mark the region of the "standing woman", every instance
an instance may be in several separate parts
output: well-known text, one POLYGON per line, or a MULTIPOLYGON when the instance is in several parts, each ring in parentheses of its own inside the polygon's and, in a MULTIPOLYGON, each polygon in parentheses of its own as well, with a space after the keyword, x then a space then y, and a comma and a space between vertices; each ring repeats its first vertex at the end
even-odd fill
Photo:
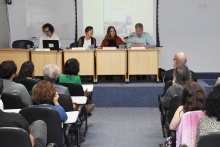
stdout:
POLYGON ((85 29, 85 33, 86 35, 79 38, 78 42, 77 43, 78 48, 79 47, 83 47, 87 48, 91 45, 95 45, 93 46, 96 47, 96 39, 92 37, 93 33, 93 27, 91 26, 87 26, 85 29))
POLYGON ((101 46, 98 48, 105 47, 116 47, 118 48, 120 44, 125 44, 120 37, 117 36, 117 33, 114 27, 113 26, 109 26, 107 30, 107 33, 105 37, 102 42, 101 46))

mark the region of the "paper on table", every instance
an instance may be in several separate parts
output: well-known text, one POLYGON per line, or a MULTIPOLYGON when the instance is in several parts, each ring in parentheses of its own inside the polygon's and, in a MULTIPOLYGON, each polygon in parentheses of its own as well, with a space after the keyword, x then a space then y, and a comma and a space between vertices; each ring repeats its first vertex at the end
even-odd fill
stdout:
POLYGON ((84 91, 88 90, 86 91, 88 92, 92 92, 93 90, 94 85, 92 84, 84 84, 86 85, 82 85, 84 91))
POLYGON ((116 47, 103 47, 103 50, 116 50, 116 47))
POLYGON ((5 112, 9 112, 20 113, 18 112, 22 109, 6 109, 2 110, 5 112))
POLYGON ((75 123, 78 117, 79 112, 77 111, 73 111, 69 112, 66 112, 66 113, 68 117, 68 119, 64 122, 65 124, 70 123, 75 123))
POLYGON ((87 100, 87 97, 85 96, 71 96, 72 102, 78 104, 86 104, 87 100))
POLYGON ((145 47, 131 47, 131 49, 145 49, 145 47))

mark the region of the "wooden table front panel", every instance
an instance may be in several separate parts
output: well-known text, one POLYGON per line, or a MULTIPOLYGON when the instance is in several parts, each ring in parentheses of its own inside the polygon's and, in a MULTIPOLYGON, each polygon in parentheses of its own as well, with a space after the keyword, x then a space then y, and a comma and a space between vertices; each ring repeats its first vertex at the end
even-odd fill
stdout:
POLYGON ((30 54, 29 50, 25 49, 17 49, 3 48, 5 49, 0 49, 0 63, 2 63, 4 61, 9 60, 13 60, 17 66, 17 75, 19 71, 22 64, 26 61, 30 61, 30 54))
POLYGON ((96 70, 97 75, 126 75, 126 69, 127 63, 126 58, 126 50, 103 50, 99 49, 101 50, 96 50, 96 70))
POLYGON ((95 64, 94 66, 94 50, 65 50, 64 53, 64 65, 66 61, 71 58, 75 58, 79 61, 80 65, 80 70, 79 75, 94 75, 94 70, 95 72, 94 68, 95 64))
POLYGON ((158 54, 159 50, 157 49, 148 49, 144 50, 128 50, 128 74, 131 75, 139 75, 143 74, 154 75, 154 74, 158 75, 158 54))
POLYGON ((61 71, 62 73, 62 60, 63 62, 62 55, 62 51, 31 51, 31 60, 33 63, 35 67, 35 70, 34 75, 37 76, 43 76, 43 68, 48 64, 53 63, 57 64, 61 71))

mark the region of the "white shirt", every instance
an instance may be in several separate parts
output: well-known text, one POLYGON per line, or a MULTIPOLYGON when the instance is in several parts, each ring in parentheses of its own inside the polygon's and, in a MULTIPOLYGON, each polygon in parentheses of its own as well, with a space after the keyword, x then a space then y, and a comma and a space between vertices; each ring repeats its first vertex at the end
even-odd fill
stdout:
POLYGON ((43 47, 43 41, 41 40, 59 40, 59 46, 61 49, 61 45, 60 40, 58 35, 53 34, 52 37, 49 37, 44 34, 44 35, 39 38, 39 48, 42 49, 43 47))
POLYGON ((89 48, 87 47, 91 45, 91 38, 88 40, 85 39, 85 36, 84 38, 84 42, 83 47, 87 49, 89 48))

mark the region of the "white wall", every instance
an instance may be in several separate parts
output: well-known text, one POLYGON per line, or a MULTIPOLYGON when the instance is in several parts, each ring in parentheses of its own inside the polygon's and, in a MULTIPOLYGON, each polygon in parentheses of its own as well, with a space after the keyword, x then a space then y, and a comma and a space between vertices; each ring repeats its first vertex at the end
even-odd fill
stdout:
POLYGON ((1 19, 0 24, 0 48, 5 48, 9 47, 9 29, 7 16, 7 12, 5 0, 0 0, 0 21, 1 19))
POLYGON ((220 60, 219 56, 220 52, 219 41, 220 43, 220 14, 220 1, 218 0, 160 0, 159 11, 159 25, 160 39, 162 47, 160 55, 160 66, 166 69, 168 69, 172 66, 173 62, 172 60, 175 52, 181 51, 185 52, 188 58, 188 65, 190 69, 196 72, 220 72, 220 65, 219 67, 220 60))
MULTIPOLYGON (((11 42, 15 41, 13 40, 25 39, 29 39, 28 36, 28 29, 26 26, 26 15, 25 0, 12 0, 12 5, 8 5, 9 17, 9 21, 11 32, 11 42)), ((74 39, 62 39, 61 37, 61 42, 62 48, 64 48, 69 47, 70 43, 75 42, 74 39)), ((31 39, 37 47, 39 44, 39 43, 38 39, 31 39)), ((39 28, 39 32, 42 32, 41 28, 39 28)), ((71 25, 74 27, 75 27, 75 24, 71 25)), ((50 11, 50 8, 48 8, 48 11, 50 11)), ((55 29, 55 34, 56 32, 56 27, 55 29)), ((65 11, 65 9, 62 10, 65 11)), ((41 18, 44 19, 44 17, 41 18)), ((11 43, 10 46, 11 48, 11 43)), ((75 9, 74 7, 73 9, 75 9)), ((68 18, 68 15, 67 16, 68 18)))
MULTIPOLYGON (((220 55, 220 50, 218 44, 220 41, 220 28, 219 30, 220 22, 220 1, 218 0, 159 0, 159 25, 160 41, 163 48, 160 49, 159 62, 161 68, 168 69, 172 68, 173 61, 172 60, 175 53, 179 51, 182 51, 186 53, 188 58, 188 65, 190 69, 196 72, 219 72, 220 70, 218 66, 220 62, 219 53, 220 55)), ((27 39, 27 33, 25 16, 25 0, 13 0, 13 4, 8 6, 9 10, 9 14, 11 34, 11 41, 19 39, 27 39)), ((63 48, 67 47, 73 40, 61 40, 62 42, 63 48)), ((38 44, 38 40, 34 42, 38 44)))

